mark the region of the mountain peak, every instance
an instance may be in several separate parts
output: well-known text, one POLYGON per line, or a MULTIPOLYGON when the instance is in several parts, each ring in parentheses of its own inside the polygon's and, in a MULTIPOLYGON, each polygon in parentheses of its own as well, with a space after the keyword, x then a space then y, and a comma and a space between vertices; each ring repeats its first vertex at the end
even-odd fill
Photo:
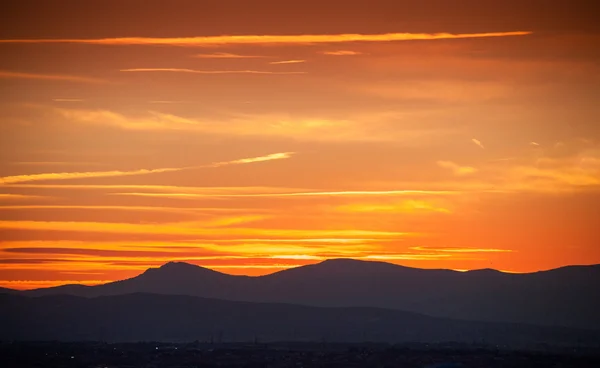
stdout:
POLYGON ((327 259, 319 263, 322 264, 361 264, 366 262, 368 261, 364 261, 350 258, 335 258, 331 259, 327 259))
POLYGON ((467 271, 467 273, 490 274, 503 274, 503 272, 495 269, 489 268, 484 268, 482 269, 476 269, 467 271))
POLYGON ((199 274, 221 274, 221 273, 210 269, 193 264, 185 262, 175 261, 170 262, 166 263, 157 268, 150 268, 145 271, 142 275, 146 274, 161 275, 169 275, 178 277, 189 276, 199 274))
POLYGON ((171 269, 195 269, 202 268, 202 267, 192 264, 184 262, 175 261, 171 261, 169 262, 164 264, 159 267, 159 269, 164 269, 162 270, 171 269))
POLYGON ((407 267, 390 263, 378 261, 365 260, 361 260, 349 258, 336 258, 332 259, 328 259, 315 265, 318 266, 345 267, 383 267, 400 269, 403 268, 410 268, 407 267))

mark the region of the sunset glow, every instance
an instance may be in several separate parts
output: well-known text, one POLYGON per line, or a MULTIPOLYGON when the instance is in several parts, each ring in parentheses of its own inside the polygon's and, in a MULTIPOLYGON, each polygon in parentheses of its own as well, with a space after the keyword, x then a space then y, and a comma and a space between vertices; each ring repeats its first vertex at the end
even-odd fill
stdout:
POLYGON ((551 5, 543 17, 529 8, 496 4, 487 10, 474 5, 461 7, 428 0, 422 9, 381 1, 339 9, 340 2, 306 1, 301 9, 286 2, 260 1, 249 4, 202 6, 202 2, 184 2, 185 19, 175 17, 167 5, 109 0, 88 5, 53 7, 42 1, 16 6, 2 19, 11 24, 0 35, 0 287, 26 289, 72 283, 95 284, 123 279, 170 261, 184 261, 232 274, 261 275, 332 258, 376 260, 414 267, 466 270, 492 268, 512 272, 531 272, 568 265, 600 263, 600 43, 600 29, 594 24, 560 23, 562 8, 551 5), (264 14, 278 14, 266 23, 264 14))

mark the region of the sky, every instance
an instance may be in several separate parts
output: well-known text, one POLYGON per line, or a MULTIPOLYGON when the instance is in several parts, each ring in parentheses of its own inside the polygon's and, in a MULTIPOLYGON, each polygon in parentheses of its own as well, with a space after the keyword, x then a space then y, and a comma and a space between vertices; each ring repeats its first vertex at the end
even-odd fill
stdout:
POLYGON ((71 283, 96 284, 127 278, 170 261, 185 261, 230 274, 262 275, 331 258, 350 258, 389 262, 411 267, 465 270, 491 268, 512 272, 532 272, 570 265, 600 263, 600 25, 594 17, 598 10, 591 1, 356 1, 264 1, 10 0, 0 6, 0 286, 25 289, 71 283))

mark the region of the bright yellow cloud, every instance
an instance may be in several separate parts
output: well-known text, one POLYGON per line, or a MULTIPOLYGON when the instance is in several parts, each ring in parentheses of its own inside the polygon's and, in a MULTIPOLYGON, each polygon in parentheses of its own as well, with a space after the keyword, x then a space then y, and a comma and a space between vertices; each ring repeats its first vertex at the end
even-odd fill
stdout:
POLYGON ((129 37, 94 39, 8 39, 0 40, 0 43, 73 43, 103 45, 161 45, 190 47, 227 45, 236 44, 306 44, 364 42, 383 42, 452 39, 523 36, 532 34, 531 32, 523 31, 508 32, 466 33, 459 34, 445 33, 397 33, 375 34, 327 34, 305 35, 235 35, 192 37, 166 38, 134 37, 129 37))
POLYGON ((284 153, 276 153, 263 156, 247 158, 205 165, 189 167, 149 169, 143 169, 128 171, 115 171, 75 172, 49 173, 23 175, 0 177, 0 185, 5 184, 12 184, 25 182, 51 180, 61 180, 91 178, 131 176, 144 175, 160 173, 176 172, 186 170, 217 167, 228 165, 234 165, 285 159, 291 157, 294 152, 286 152, 284 153))
POLYGON ((268 161, 275 160, 286 159, 292 157, 294 154, 294 152, 284 152, 282 153, 276 153, 263 156, 242 159, 216 163, 211 165, 211 167, 218 167, 230 165, 244 164, 251 163, 268 161))
POLYGON ((362 53, 357 51, 345 50, 339 50, 335 51, 326 51, 320 52, 325 55, 338 56, 352 56, 361 55, 362 53))
POLYGON ((305 60, 301 60, 297 59, 295 60, 286 60, 270 62, 269 64, 275 65, 286 64, 293 64, 304 63, 307 61, 305 60))
POLYGON ((62 180, 75 179, 90 178, 113 177, 123 176, 144 175, 158 173, 174 172, 184 170, 187 168, 161 168, 159 169, 143 169, 128 171, 121 171, 113 170, 115 171, 77 172, 47 173, 23 175, 0 177, 0 184, 10 184, 35 181, 54 180, 62 180))

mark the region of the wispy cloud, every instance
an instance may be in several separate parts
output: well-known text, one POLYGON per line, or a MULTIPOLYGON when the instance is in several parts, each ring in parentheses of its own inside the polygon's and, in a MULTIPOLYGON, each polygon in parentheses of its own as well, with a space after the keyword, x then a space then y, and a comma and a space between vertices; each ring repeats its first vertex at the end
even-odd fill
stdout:
POLYGON ((335 51, 325 51, 321 52, 321 54, 335 56, 351 56, 362 55, 362 53, 357 51, 345 50, 339 50, 335 51))
POLYGON ((71 172, 51 173, 47 173, 23 175, 0 177, 0 184, 8 184, 25 182, 51 180, 61 180, 76 179, 91 178, 110 177, 129 176, 153 174, 158 173, 174 172, 188 169, 186 168, 161 168, 157 169, 143 169, 128 171, 106 171, 84 172, 71 172))
POLYGON ((148 101, 148 103, 153 104, 176 104, 185 103, 188 101, 174 100, 150 100, 152 101, 148 101))
POLYGON ((278 160, 290 158, 296 152, 286 152, 282 153, 276 153, 258 157, 248 158, 216 163, 209 166, 214 167, 220 167, 222 166, 233 165, 251 163, 269 161, 274 160, 278 160))
POLYGON ((291 151, 286 153, 277 153, 264 156, 248 158, 199 166, 172 168, 144 169, 125 171, 119 171, 115 170, 111 171, 75 172, 47 173, 23 175, 0 177, 0 184, 10 184, 35 181, 52 180, 61 180, 91 178, 109 177, 132 176, 154 174, 159 173, 176 172, 186 170, 216 167, 230 165, 243 164, 288 158, 292 155, 291 151))
POLYGON ((68 102, 66 103, 73 102, 81 102, 85 101, 82 99, 64 98, 55 98, 51 100, 55 102, 68 102))
MULTIPOLYGON (((119 211, 142 212, 158 212, 182 214, 213 213, 246 212, 268 212, 268 210, 234 208, 208 207, 176 207, 154 206, 120 206, 114 205, 110 206, 104 205, 4 205, 0 207, 0 211, 11 210, 33 210, 37 209, 46 210, 75 210, 98 211, 119 211)), ((14 199, 44 198, 36 196, 21 196, 24 198, 14 197, 14 199)), ((0 193, 0 200, 5 198, 0 193)))
POLYGON ((32 195, 11 194, 8 194, 0 193, 0 200, 21 200, 34 199, 43 198, 43 197, 32 195))
POLYGON ((415 139, 432 138, 451 133, 450 129, 412 126, 401 129, 382 129, 398 116, 394 113, 357 113, 350 117, 325 118, 317 115, 291 115, 283 113, 231 113, 223 115, 216 120, 205 117, 184 116, 151 111, 125 114, 110 110, 98 109, 97 110, 53 107, 52 112, 75 123, 106 125, 131 130, 183 130, 193 132, 239 136, 278 137, 292 138, 296 140, 321 141, 388 141, 413 143, 415 139))
POLYGON ((273 195, 286 196, 371 196, 404 195, 446 195, 457 194, 457 192, 449 191, 438 191, 416 190, 391 190, 387 191, 340 191, 318 192, 287 193, 279 194, 275 194, 273 195))
POLYGON ((95 78, 78 76, 68 75, 44 74, 30 73, 7 71, 0 70, 0 79, 26 79, 45 80, 62 81, 80 83, 91 83, 93 84, 106 83, 107 81, 101 79, 95 78))
POLYGON ((42 189, 86 190, 146 190, 169 193, 186 193, 209 194, 224 194, 271 193, 297 191, 301 189, 282 187, 262 187, 258 186, 222 187, 200 187, 161 185, 129 184, 7 184, 4 186, 13 188, 42 189))
POLYGON ((478 146, 483 149, 485 149, 484 144, 483 146, 482 142, 477 139, 473 138, 471 141, 478 146))
POLYGON ((269 64, 275 65, 284 64, 291 64, 304 63, 307 61, 305 60, 281 60, 283 61, 278 61, 270 62, 269 64))
POLYGON ((136 37, 105 38, 99 39, 8 39, 0 40, 0 43, 70 43, 104 45, 162 45, 195 47, 202 46, 215 46, 233 44, 311 44, 334 43, 363 42, 382 42, 424 40, 454 39, 500 37, 521 36, 532 34, 527 31, 509 32, 467 33, 456 34, 448 33, 397 33, 375 34, 327 34, 305 35, 231 35, 196 37, 162 38, 136 37))
POLYGON ((342 212, 374 213, 425 213, 429 212, 444 213, 448 213, 452 212, 448 208, 441 207, 429 201, 421 200, 407 200, 397 203, 362 204, 362 203, 339 206, 336 209, 342 212))
POLYGON ((461 166, 453 162, 449 161, 437 161, 437 165, 443 168, 451 170, 455 175, 466 175, 475 173, 477 170, 476 168, 468 166, 461 166))
POLYGON ((198 129, 204 127, 201 121, 190 119, 175 115, 161 113, 150 111, 149 114, 143 117, 131 117, 110 111, 106 110, 61 109, 57 108, 53 111, 64 117, 82 123, 87 123, 105 125, 110 125, 126 129, 139 130, 172 129, 198 129))
MULTIPOLYGON (((65 231, 89 233, 98 232, 110 234, 130 234, 163 235, 212 236, 223 238, 224 230, 219 227, 210 227, 211 223, 204 224, 196 222, 189 223, 143 224, 96 222, 27 221, 0 221, 0 229, 55 231, 65 231)), ((330 230, 273 229, 265 228, 228 228, 226 232, 227 236, 235 238, 240 236, 271 239, 276 238, 321 238, 354 238, 358 237, 381 238, 396 238, 415 234, 397 231, 351 230, 342 229, 330 230)))
POLYGON ((513 250, 507 249, 483 248, 470 248, 448 247, 431 247, 418 246, 409 248, 412 250, 429 252, 454 253, 505 253, 514 252, 513 250))
POLYGON ((376 254, 365 256, 364 259, 371 260, 391 261, 398 260, 417 260, 421 261, 430 260, 440 260, 447 259, 452 256, 448 254, 417 254, 407 253, 405 254, 386 254, 380 255, 376 254))
POLYGON ((197 54, 192 56, 196 58, 217 59, 238 59, 259 58, 265 58, 268 56, 254 55, 247 55, 231 53, 222 52, 219 52, 215 53, 211 53, 197 54))
POLYGON ((204 74, 210 75, 231 74, 249 74, 272 75, 277 75, 300 74, 306 74, 306 72, 298 71, 285 72, 269 71, 247 70, 202 70, 179 68, 135 68, 131 69, 121 69, 120 72, 164 72, 181 73, 204 74))
POLYGON ((302 197, 315 197, 354 196, 358 197, 367 196, 402 196, 431 195, 453 195, 461 192, 447 191, 404 190, 396 191, 336 191, 326 192, 320 191, 302 192, 250 193, 195 193, 191 192, 169 193, 130 192, 128 193, 110 193, 113 195, 136 196, 145 197, 155 197, 189 199, 212 197, 302 197))

